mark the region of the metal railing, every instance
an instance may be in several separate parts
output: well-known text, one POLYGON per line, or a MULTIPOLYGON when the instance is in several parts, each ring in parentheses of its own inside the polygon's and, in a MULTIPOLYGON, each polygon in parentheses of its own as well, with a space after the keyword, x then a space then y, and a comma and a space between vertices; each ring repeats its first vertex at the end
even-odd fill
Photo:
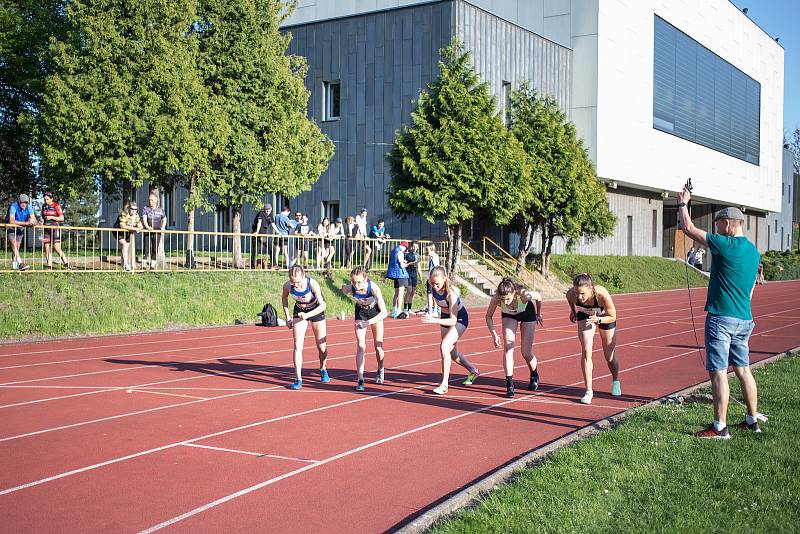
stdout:
POLYGON ((520 282, 534 290, 536 282, 534 272, 529 269, 515 257, 488 236, 484 236, 482 240, 483 241, 482 248, 483 256, 498 258, 500 263, 504 265, 510 263, 513 268, 504 268, 504 271, 513 274, 512 278, 519 279, 520 282))
MULTIPOLYGON (((104 228, 69 226, 21 226, 1 224, 3 237, 0 252, 0 272, 20 271, 45 272, 63 270, 93 272, 135 272, 145 270, 164 272, 239 270, 286 270, 297 262, 311 270, 342 269, 347 271, 358 264, 373 270, 387 270, 390 251, 403 239, 346 238, 341 235, 264 234, 173 230, 148 230, 130 231, 117 228, 104 228)), ((431 241, 419 240, 421 264, 426 264, 425 246, 431 241)), ((440 257, 446 257, 445 243, 435 242, 440 257)))

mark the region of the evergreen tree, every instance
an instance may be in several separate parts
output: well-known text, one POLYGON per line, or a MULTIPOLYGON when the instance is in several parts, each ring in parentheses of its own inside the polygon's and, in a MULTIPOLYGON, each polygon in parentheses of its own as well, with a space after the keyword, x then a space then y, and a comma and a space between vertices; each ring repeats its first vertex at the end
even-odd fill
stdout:
POLYGON ((398 216, 421 215, 431 222, 443 221, 448 227, 448 247, 446 266, 449 273, 454 272, 460 256, 462 224, 476 216, 482 216, 499 225, 507 224, 520 208, 522 199, 529 187, 525 155, 522 148, 505 127, 486 83, 482 83, 461 43, 456 40, 441 50, 438 77, 421 92, 416 107, 411 115, 411 125, 402 129, 398 134, 389 157, 392 178, 389 188, 389 205, 398 216))
MULTIPOLYGON (((215 172, 203 189, 217 198, 220 205, 232 208, 234 234, 241 231, 240 210, 244 203, 259 204, 266 193, 277 192, 291 198, 310 189, 324 171, 333 153, 333 144, 307 116, 309 93, 304 84, 307 67, 304 58, 285 54, 292 35, 280 33, 279 26, 289 13, 284 2, 277 0, 203 0, 202 18, 204 26, 201 43, 203 77, 213 96, 224 110, 230 135, 219 156, 213 162, 215 172)), ((234 238, 234 263, 243 268, 240 238, 234 238)))
POLYGON ((534 173, 531 192, 524 200, 524 207, 515 219, 515 225, 521 236, 519 259, 522 264, 532 247, 535 232, 539 229, 541 237, 541 272, 546 275, 549 271, 549 260, 555 238, 566 239, 568 248, 572 248, 576 239, 584 235, 590 239, 611 235, 616 220, 608 206, 605 187, 597 178, 594 167, 582 142, 577 136, 575 129, 551 96, 542 97, 526 83, 519 88, 512 93, 510 130, 522 144, 534 173))

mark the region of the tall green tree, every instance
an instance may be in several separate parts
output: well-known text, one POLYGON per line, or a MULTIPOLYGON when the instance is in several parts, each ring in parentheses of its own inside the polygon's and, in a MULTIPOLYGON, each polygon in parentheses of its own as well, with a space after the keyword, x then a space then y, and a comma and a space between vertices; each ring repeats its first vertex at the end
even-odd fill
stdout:
POLYGON ((443 221, 448 227, 448 249, 446 264, 448 272, 454 272, 460 256, 462 224, 476 216, 482 216, 499 225, 507 224, 519 210, 529 185, 526 158, 521 146, 505 127, 486 83, 481 81, 472 64, 470 55, 459 41, 455 40, 441 50, 440 73, 420 94, 416 107, 411 115, 411 125, 403 128, 397 135, 389 159, 392 176, 388 193, 390 207, 400 216, 421 215, 431 222, 443 221))
POLYGON ((54 41, 51 46, 52 57, 58 69, 46 82, 39 132, 42 145, 42 166, 49 184, 68 196, 70 192, 92 189, 100 178, 107 191, 116 191, 122 182, 125 200, 132 196, 134 189, 145 181, 158 184, 170 178, 210 174, 210 162, 224 142, 225 134, 218 107, 208 93, 197 67, 199 56, 199 32, 195 31, 198 6, 194 0, 179 3, 148 0, 129 2, 122 0, 72 0, 67 4, 66 17, 74 31, 68 38, 54 41))
POLYGON ((510 130, 523 146, 533 170, 532 193, 525 198, 523 208, 515 219, 515 225, 521 236, 518 260, 523 264, 533 245, 535 231, 539 231, 541 239, 541 272, 546 275, 549 271, 549 262, 554 241, 559 238, 565 239, 570 250, 581 235, 591 239, 609 236, 614 229, 615 217, 608 207, 605 187, 597 178, 594 166, 574 127, 552 97, 539 95, 529 84, 524 84, 511 95, 510 130))
POLYGON ((65 12, 66 0, 0 0, 0 196, 13 196, 22 192, 33 193, 43 188, 35 165, 37 150, 34 134, 34 127, 39 111, 45 79, 56 69, 48 53, 48 44, 51 37, 62 38, 69 32, 65 12))
MULTIPOLYGON (((261 203, 266 193, 277 192, 291 198, 310 189, 324 171, 333 153, 333 144, 307 116, 309 93, 304 84, 307 67, 304 58, 286 54, 292 35, 280 33, 279 26, 294 6, 278 0, 202 0, 201 64, 205 83, 224 111, 230 135, 219 156, 212 161, 215 172, 203 187, 222 206, 231 207, 234 233, 241 232, 240 210, 244 203, 261 203)), ((242 268, 241 242, 238 236, 234 240, 234 262, 242 268)))

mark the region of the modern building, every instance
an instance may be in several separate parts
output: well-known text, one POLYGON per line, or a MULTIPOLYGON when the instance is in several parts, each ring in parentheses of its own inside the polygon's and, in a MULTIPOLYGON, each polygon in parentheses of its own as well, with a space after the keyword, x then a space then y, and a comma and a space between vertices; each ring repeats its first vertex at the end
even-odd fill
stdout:
MULTIPOLYGON (((413 237, 440 237, 445 229, 419 218, 396 219, 387 204, 386 192, 390 179, 386 157, 398 129, 408 122, 419 91, 437 76, 438 50, 458 35, 472 53, 477 72, 488 82, 501 112, 512 89, 529 80, 539 91, 553 95, 574 122, 597 167, 598 176, 607 183, 609 203, 618 220, 613 237, 577 244, 578 253, 598 254, 683 256, 687 244, 675 231, 675 194, 690 176, 694 186, 693 216, 698 226, 712 230, 711 212, 725 205, 739 206, 747 213, 746 233, 761 249, 778 248, 792 224, 776 224, 768 213, 783 213, 782 172, 783 48, 729 0, 360 0, 299 0, 296 11, 284 22, 284 29, 292 34, 290 53, 306 56, 309 68, 306 84, 311 94, 309 113, 334 142, 337 150, 328 168, 312 189, 291 200, 292 209, 309 213, 313 223, 324 214, 333 217, 354 214, 366 206, 372 218, 384 217, 392 234, 413 237), (785 229, 773 237, 770 227, 785 229)), ((199 227, 226 230, 227 212, 199 217, 199 227)), ((180 206, 183 192, 172 192, 173 205, 180 206)), ((505 234, 504 241, 513 248, 515 239, 505 234)), ((246 208, 242 217, 246 222, 253 213, 246 208)), ((280 206, 285 199, 264 199, 280 206)))

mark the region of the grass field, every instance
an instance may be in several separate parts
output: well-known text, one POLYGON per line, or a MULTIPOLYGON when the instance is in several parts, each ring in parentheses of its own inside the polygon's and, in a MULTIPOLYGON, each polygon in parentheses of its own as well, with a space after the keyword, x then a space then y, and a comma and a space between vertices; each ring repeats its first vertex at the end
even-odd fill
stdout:
MULTIPOLYGON (((701 440, 689 435, 711 421, 710 404, 681 404, 641 410, 626 419, 623 425, 555 452, 538 467, 529 468, 484 497, 478 503, 431 530, 438 533, 543 532, 797 532, 800 524, 799 483, 800 463, 794 430, 800 422, 800 356, 794 355, 754 372, 759 388, 760 410, 770 416, 761 434, 733 429, 731 441, 701 440)), ((744 407, 731 401, 728 422, 733 426, 744 418, 744 407)), ((731 394, 741 400, 737 379, 732 379, 731 394)))
MULTIPOLYGON (((605 286, 611 293, 621 293, 686 288, 686 266, 682 263, 659 257, 555 255, 551 257, 551 269, 561 281, 571 284, 572 277, 576 274, 584 272, 590 273, 598 284, 605 286)), ((689 268, 689 279, 691 287, 704 287, 708 285, 708 278, 689 268)))
MULTIPOLYGON (((3 293, 0 303, 0 338, 11 339, 32 336, 51 336, 83 334, 117 333, 195 325, 232 324, 237 320, 254 323, 265 302, 271 302, 282 316, 280 299, 282 285, 287 280, 286 273, 258 272, 168 273, 56 273, 38 275, 0 274, 3 293)), ((353 303, 339 291, 349 275, 338 271, 330 278, 312 273, 322 286, 328 309, 327 317, 337 317, 341 311, 352 317, 353 303)), ((379 283, 389 310, 394 292, 390 280, 373 276, 379 283)), ((425 302, 424 283, 417 291, 413 309, 421 308, 425 302)))

